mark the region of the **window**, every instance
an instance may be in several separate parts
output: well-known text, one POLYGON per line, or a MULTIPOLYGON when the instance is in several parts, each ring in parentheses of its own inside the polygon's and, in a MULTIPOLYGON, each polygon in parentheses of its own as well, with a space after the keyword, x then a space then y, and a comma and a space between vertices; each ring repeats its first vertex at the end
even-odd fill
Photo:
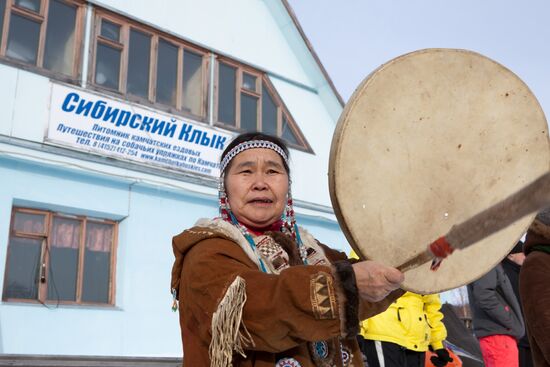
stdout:
POLYGON ((158 47, 157 66, 156 101, 168 105, 175 106, 177 99, 177 79, 173 77, 177 75, 178 61, 178 48, 174 45, 162 39, 160 39, 158 47))
POLYGON ((182 108, 194 115, 199 116, 201 115, 204 102, 203 101, 203 97, 205 93, 205 86, 203 68, 203 55, 189 50, 185 49, 183 53, 184 57, 183 70, 182 108))
POLYGON ((277 135, 277 131, 278 111, 277 106, 274 100, 271 96, 266 87, 264 87, 262 91, 262 102, 263 116, 262 123, 263 131, 269 134, 277 135))
POLYGON ((122 43, 120 43, 120 26, 105 19, 101 21, 100 33, 98 37, 96 55, 95 81, 98 85, 115 90, 118 90, 120 85, 120 69, 122 52, 124 47, 122 43))
POLYGON ((129 60, 131 60, 128 64, 127 87, 127 92, 134 95, 139 96, 145 99, 149 98, 149 74, 151 58, 151 35, 147 34, 135 29, 130 29, 129 60))
POLYGON ((240 121, 241 129, 248 131, 253 131, 258 129, 258 124, 260 120, 259 115, 260 110, 258 106, 260 98, 258 91, 258 81, 261 79, 260 76, 254 75, 244 72, 242 72, 242 84, 240 94, 241 101, 240 102, 240 121))
POLYGON ((266 76, 259 72, 226 59, 222 59, 218 62, 217 73, 217 120, 219 125, 243 131, 259 131, 280 137, 291 146, 299 149, 311 151, 309 146, 266 76))
POLYGON ((1 40, 2 40, 3 29, 5 13, 6 3, 7 0, 0 0, 0 45, 2 44, 1 40))
POLYGON ((171 110, 202 119, 206 119, 206 79, 208 63, 208 55, 206 51, 163 34, 157 31, 114 15, 97 12, 96 28, 92 81, 95 86, 123 94, 132 99, 137 98, 138 101, 146 101, 166 107, 171 110))
POLYGON ((117 224, 112 221, 24 208, 14 208, 12 214, 3 295, 3 301, 35 301, 43 303, 95 304, 110 305, 114 304, 114 259, 116 251, 116 239, 117 224))
POLYGON ((237 126, 236 113, 236 108, 235 106, 236 102, 237 68, 236 68, 224 63, 219 63, 218 92, 218 117, 219 121, 231 126, 237 126))
POLYGON ((15 0, 11 1, 1 0, 0 5, 0 56, 12 62, 26 64, 58 74, 68 76, 73 79, 77 77, 79 57, 78 53, 81 42, 81 29, 83 9, 81 4, 73 0, 15 0))

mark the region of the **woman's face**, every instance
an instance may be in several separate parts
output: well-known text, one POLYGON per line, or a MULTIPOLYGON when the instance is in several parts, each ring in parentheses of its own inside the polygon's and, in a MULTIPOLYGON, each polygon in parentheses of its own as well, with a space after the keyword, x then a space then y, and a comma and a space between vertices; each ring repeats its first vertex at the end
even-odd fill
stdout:
POLYGON ((284 210, 287 198, 289 179, 280 155, 271 149, 253 148, 239 154, 233 159, 225 177, 225 185, 227 198, 233 213, 240 222, 248 226, 256 228, 264 228, 279 220, 284 210))

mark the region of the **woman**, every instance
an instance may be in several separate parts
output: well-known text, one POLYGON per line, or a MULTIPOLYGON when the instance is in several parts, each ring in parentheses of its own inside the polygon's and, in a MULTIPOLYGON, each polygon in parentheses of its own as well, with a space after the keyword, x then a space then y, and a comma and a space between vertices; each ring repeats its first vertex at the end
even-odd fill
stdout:
POLYGON ((283 367, 314 366, 362 366, 362 360, 355 338, 360 320, 382 311, 403 292, 398 289, 404 275, 395 269, 370 261, 349 263, 345 254, 332 250, 316 241, 308 232, 296 225, 292 206, 287 147, 280 139, 260 133, 247 133, 238 136, 221 155, 219 197, 221 217, 211 220, 199 220, 196 226, 173 238, 173 247, 176 258, 172 272, 172 290, 175 299, 180 300, 180 317, 184 354, 184 367, 217 366, 279 366, 283 367))

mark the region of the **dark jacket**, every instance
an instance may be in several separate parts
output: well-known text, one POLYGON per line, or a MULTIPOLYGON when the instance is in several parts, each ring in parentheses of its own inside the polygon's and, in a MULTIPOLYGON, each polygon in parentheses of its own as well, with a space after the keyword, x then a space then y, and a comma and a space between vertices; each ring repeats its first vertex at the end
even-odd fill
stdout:
POLYGON ((550 234, 547 238, 538 236, 531 232, 528 232, 524 250, 527 256, 521 269, 520 276, 520 291, 534 364, 537 367, 550 367, 550 252, 550 234))
MULTIPOLYGON (((508 277, 515 295, 518 300, 520 300, 519 285, 519 278, 521 266, 505 257, 505 259, 501 262, 504 271, 508 277)), ((529 347, 529 342, 528 337, 526 332, 525 335, 518 341, 518 345, 524 347, 529 347)), ((519 302, 521 311, 523 317, 523 310, 521 306, 521 302, 519 302)))
POLYGON ((502 334, 514 336, 517 340, 523 336, 525 331, 519 303, 513 291, 509 280, 500 264, 498 265, 478 280, 473 282, 468 285, 468 290, 470 305, 472 309, 474 332, 478 338, 486 336, 502 334))

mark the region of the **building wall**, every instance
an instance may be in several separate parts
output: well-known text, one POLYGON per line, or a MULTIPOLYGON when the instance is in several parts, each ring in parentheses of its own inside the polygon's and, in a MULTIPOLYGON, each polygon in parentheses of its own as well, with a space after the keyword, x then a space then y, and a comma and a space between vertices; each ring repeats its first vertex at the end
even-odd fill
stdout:
POLYGON ((229 2, 222 0, 195 1, 191 0, 176 1, 172 0, 164 1, 162 6, 152 7, 147 0, 128 1, 122 0, 100 0, 93 3, 124 13, 189 40, 251 64, 309 86, 314 86, 312 78, 308 73, 314 73, 303 69, 300 58, 294 52, 287 40, 285 34, 289 30, 279 27, 278 22, 284 22, 291 28, 290 18, 282 12, 274 15, 269 6, 276 6, 281 9, 280 1, 258 0, 237 0, 229 2))
MULTIPOLYGON (((116 259, 116 301, 114 307, 77 306, 4 302, 0 303, 0 353, 21 354, 176 357, 182 355, 177 313, 171 312, 169 285, 172 260, 171 237, 193 224, 197 218, 217 216, 217 188, 212 179, 155 168, 85 153, 43 142, 47 132, 53 81, 47 77, 0 62, 0 178, 0 284, 4 283, 11 210, 13 206, 40 208, 71 214, 105 218, 120 221, 116 259)), ((92 2, 242 61, 265 70, 316 154, 292 150, 293 191, 297 204, 297 220, 321 241, 347 251, 348 247, 330 208, 327 181, 328 152, 338 110, 334 94, 326 96, 326 81, 304 45, 281 3, 255 0, 162 1, 162 6, 151 6, 150 0, 131 1, 114 0, 92 2)))

